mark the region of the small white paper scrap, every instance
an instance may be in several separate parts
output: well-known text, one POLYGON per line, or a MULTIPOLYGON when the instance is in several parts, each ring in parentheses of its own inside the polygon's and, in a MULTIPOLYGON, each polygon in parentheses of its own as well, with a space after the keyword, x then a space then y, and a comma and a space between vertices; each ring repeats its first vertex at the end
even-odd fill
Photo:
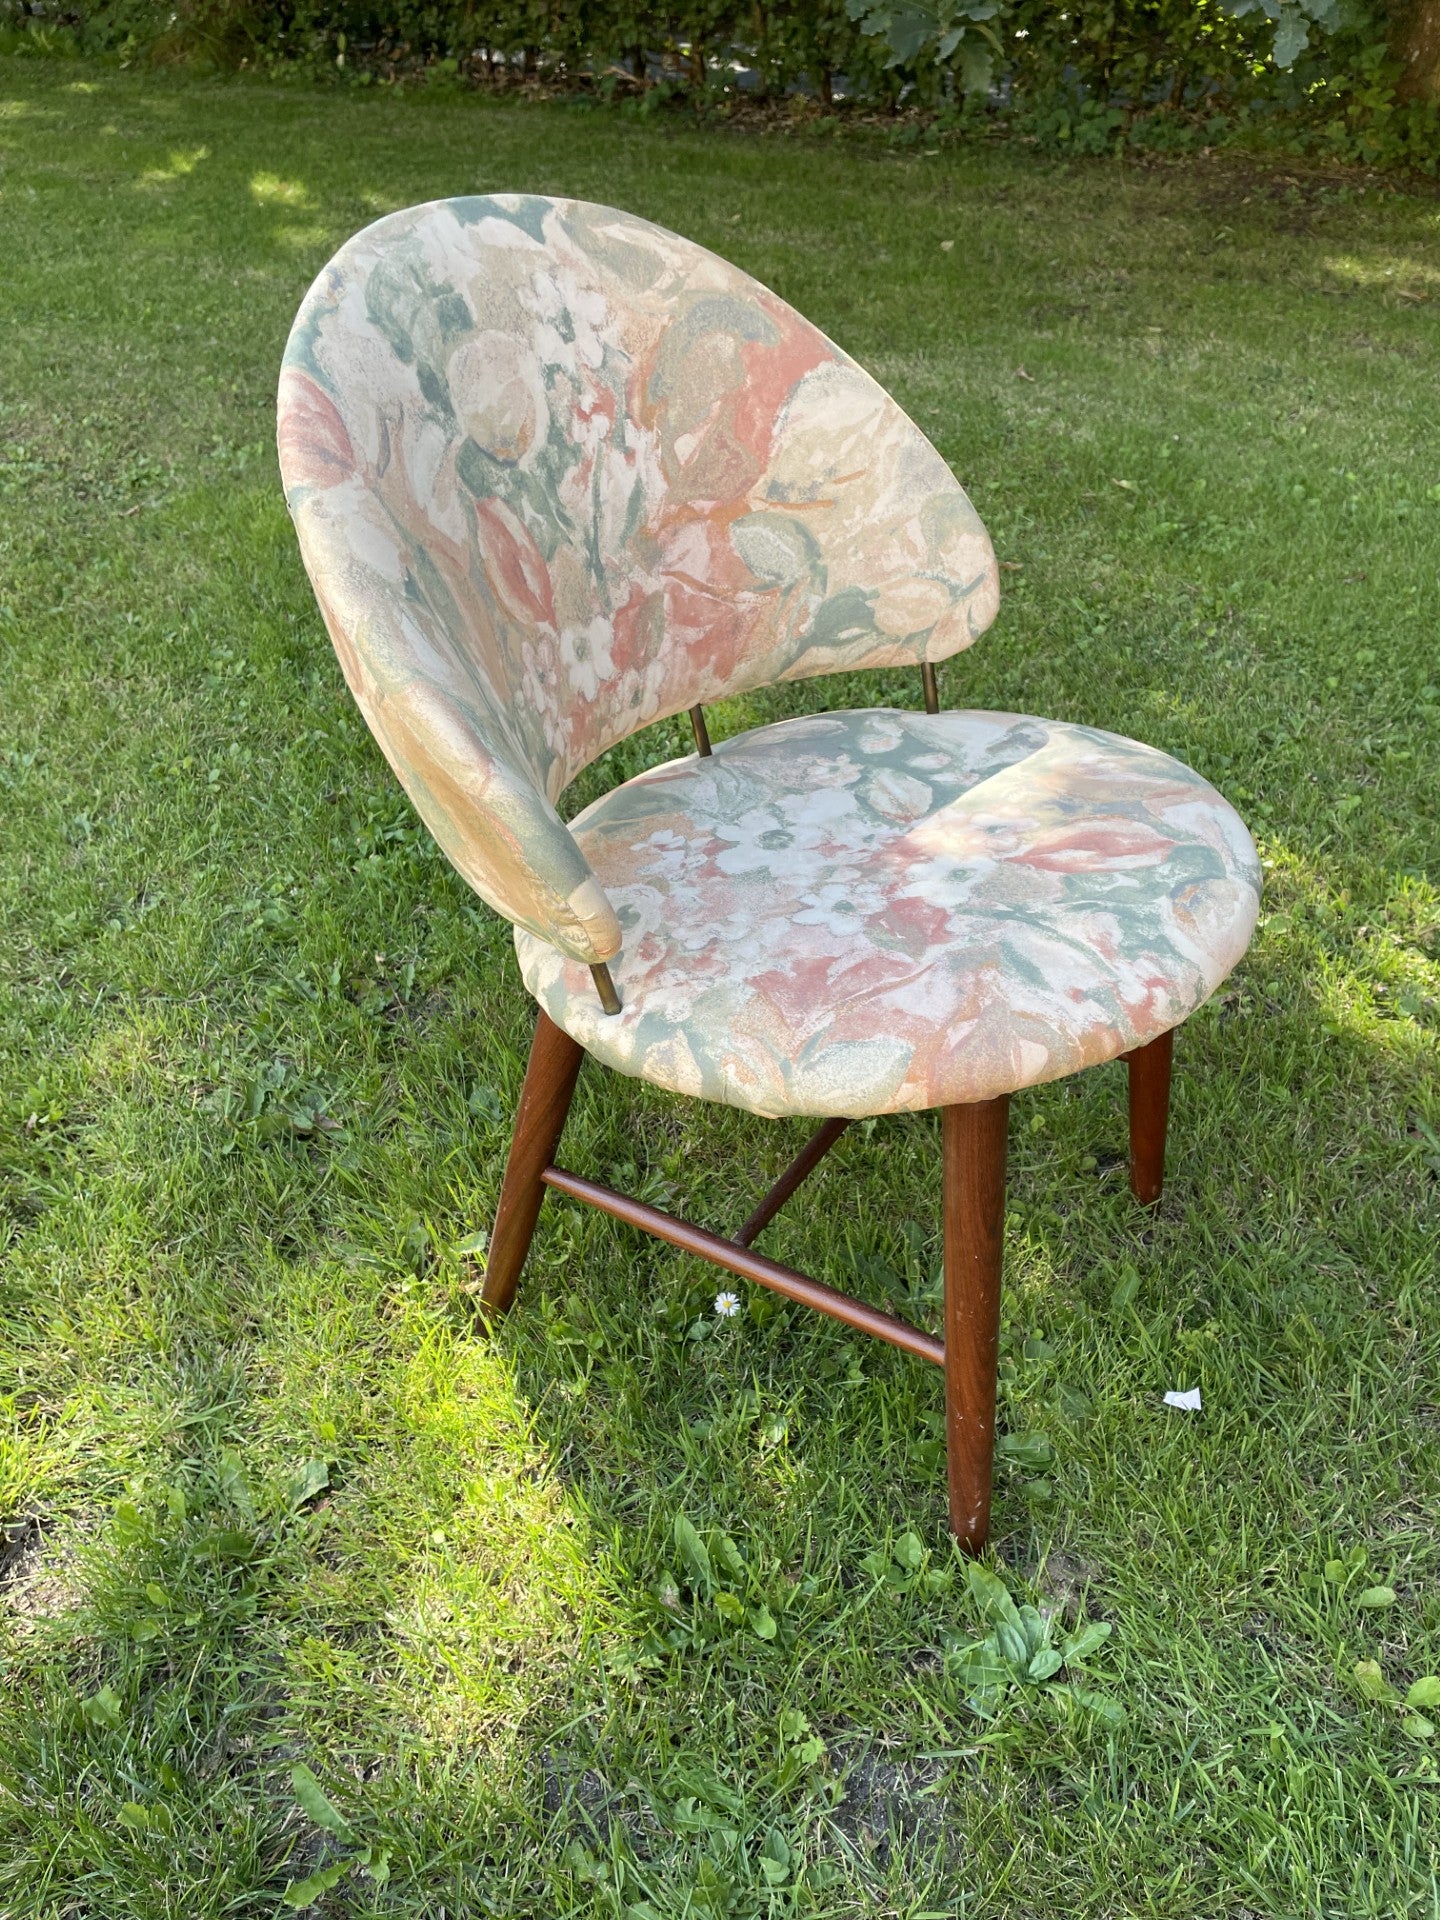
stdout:
POLYGON ((1168 1390, 1164 1395, 1164 1404, 1170 1407, 1188 1411, 1200 1411, 1202 1406, 1200 1389, 1196 1387, 1185 1391, 1168 1390))

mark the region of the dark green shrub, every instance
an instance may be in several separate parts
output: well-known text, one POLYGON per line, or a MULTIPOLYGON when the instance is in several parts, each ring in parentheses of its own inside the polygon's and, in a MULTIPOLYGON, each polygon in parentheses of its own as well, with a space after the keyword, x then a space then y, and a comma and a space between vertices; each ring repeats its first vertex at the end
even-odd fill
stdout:
POLYGON ((1092 154, 1127 148, 1160 153, 1237 139, 1368 164, 1440 169, 1440 106, 1414 86, 1397 49, 1428 0, 1104 0, 1061 7, 1044 0, 70 0, 0 0, 0 31, 10 46, 116 52, 124 56, 373 80, 422 73, 437 84, 511 84, 526 80, 644 104, 807 94, 823 107, 854 105, 1018 132, 1050 150, 1092 154))

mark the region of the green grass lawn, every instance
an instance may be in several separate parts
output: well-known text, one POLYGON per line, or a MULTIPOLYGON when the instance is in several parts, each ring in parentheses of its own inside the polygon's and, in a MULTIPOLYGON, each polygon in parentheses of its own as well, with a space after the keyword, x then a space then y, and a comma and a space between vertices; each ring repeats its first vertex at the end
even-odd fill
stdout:
MULTIPOLYGON (((1013 149, 894 153, 859 140, 741 136, 559 107, 309 93, 15 60, 0 71, 0 1007, 0 1520, 0 1912, 9 1920, 272 1914, 288 1884, 335 1868, 321 1913, 420 1916, 1425 1916, 1435 1916, 1440 1742, 1404 1695, 1440 1667, 1440 1007, 1437 333, 1440 207, 1204 164, 1157 174, 1042 164, 1013 149), (531 1021, 507 932, 436 855, 347 698, 298 559, 273 460, 273 388, 290 316, 338 241, 383 210, 489 188, 571 193, 624 205, 716 247, 783 293, 874 371, 937 441, 994 531, 1009 593, 993 634, 940 671, 947 703, 1025 710, 1130 733, 1186 758, 1235 800, 1261 842, 1269 892, 1252 955, 1180 1039, 1168 1193, 1154 1218, 1127 1199, 1120 1066, 1014 1101, 995 1564, 1018 1602, 1112 1629, 1063 1689, 1018 1685, 980 1718, 952 1653, 985 1629, 945 1527, 938 1374, 763 1295, 717 1322, 714 1272, 551 1197, 512 1319, 491 1339, 476 1325, 474 1237, 490 1224, 531 1021), (1167 1411, 1163 1392, 1199 1385, 1201 1414, 1167 1411)), ((934 1324, 939 1253, 937 1126, 930 1114, 857 1126, 766 1238, 775 1255, 934 1324)), ((807 1130, 686 1103, 587 1068, 565 1145, 566 1163, 731 1228, 807 1130)), ((716 733, 823 704, 917 703, 913 675, 814 682, 711 710, 716 733)), ((687 745, 670 721, 593 768, 574 797, 687 745)))

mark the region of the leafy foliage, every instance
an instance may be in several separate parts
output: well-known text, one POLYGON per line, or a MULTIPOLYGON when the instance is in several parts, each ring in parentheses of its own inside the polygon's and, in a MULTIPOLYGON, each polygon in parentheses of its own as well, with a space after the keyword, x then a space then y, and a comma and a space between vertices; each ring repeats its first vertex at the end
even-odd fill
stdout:
MULTIPOLYGON (((717 1528, 703 1536, 683 1512, 675 1517, 673 1532, 679 1584, 665 1578, 655 1590, 661 1625, 646 1638, 652 1657, 701 1645, 732 1628, 763 1642, 775 1641, 781 1634, 790 1590, 762 1567, 749 1562, 729 1534, 717 1528), (682 1587, 690 1603, 687 1607, 682 1596, 682 1587)), ((793 1628, 785 1632, 786 1644, 793 1643, 793 1628)))
POLYGON ((1050 1702, 1080 1708, 1107 1724, 1118 1725, 1126 1718, 1122 1706, 1110 1696, 1085 1684, 1079 1676, 1087 1659, 1111 1637, 1111 1622, 1093 1622, 1055 1643, 1053 1616, 1043 1614, 1027 1603, 1017 1606, 1001 1577, 977 1561, 967 1568, 968 1587, 988 1630, 981 1638, 960 1642, 951 1649, 947 1663, 959 1679, 971 1710, 987 1719, 996 1719, 1008 1697, 1017 1692, 1042 1696, 1050 1702))
POLYGON ((952 66, 959 89, 966 94, 988 90, 994 75, 994 56, 1004 56, 1001 40, 990 22, 1002 11, 1001 0, 846 0, 848 14, 866 35, 883 38, 890 52, 885 67, 914 69, 927 60, 942 69, 952 66))
POLYGON ((1282 69, 1292 68, 1296 59, 1309 45, 1312 27, 1322 32, 1333 32, 1341 28, 1343 17, 1338 0, 1227 0, 1228 9, 1238 20, 1258 14, 1275 25, 1271 54, 1275 65, 1282 69))
POLYGON ((910 137, 920 137, 914 113, 962 125, 995 124, 1054 152, 1097 153, 1128 147, 1148 152, 1255 140, 1351 161, 1440 168, 1440 101, 1405 96, 1400 0, 1109 0, 1105 5, 1064 10, 1033 0, 712 0, 281 0, 0 0, 0 41, 56 52, 61 41, 88 50, 327 78, 367 87, 422 76, 432 85, 544 83, 623 100, 645 113, 678 98, 721 104, 791 95, 906 113, 910 137))
POLYGON ((281 1895, 284 1905, 296 1911, 309 1910, 351 1870, 362 1869, 374 1884, 382 1885, 390 1878, 390 1848, 359 1844, 349 1822, 325 1793, 314 1773, 301 1762, 290 1767, 290 1781, 297 1803, 316 1828, 334 1837, 350 1851, 297 1881, 289 1882, 281 1895))

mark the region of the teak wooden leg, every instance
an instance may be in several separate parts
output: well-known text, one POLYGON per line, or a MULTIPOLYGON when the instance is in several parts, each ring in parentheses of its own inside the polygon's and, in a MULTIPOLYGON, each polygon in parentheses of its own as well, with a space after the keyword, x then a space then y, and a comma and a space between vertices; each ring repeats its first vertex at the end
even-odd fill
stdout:
POLYGON ((1130 1149, 1130 1183, 1135 1198, 1144 1205, 1152 1205, 1159 1201, 1163 1187, 1165 1152, 1173 1053, 1173 1031, 1168 1031, 1154 1041, 1128 1054, 1130 1149))
POLYGON ((977 1553, 985 1546, 989 1528, 993 1459, 1008 1116, 1008 1095, 987 1102, 948 1106, 942 1110, 942 1159, 945 1297, 945 1364, 947 1455, 951 1529, 968 1552, 977 1553))
MULTIPOLYGON (((904 1323, 753 1253, 746 1244, 823 1154, 846 1123, 827 1122, 735 1240, 727 1241, 554 1165, 583 1056, 582 1048, 541 1011, 537 1021, 491 1241, 481 1304, 494 1315, 510 1306, 548 1184, 711 1261, 944 1366, 950 1527, 965 1551, 979 1554, 988 1540, 992 1490, 1009 1097, 942 1108, 942 1172, 945 1303, 943 1344, 904 1323)), ((1170 1032, 1128 1054, 1132 1189, 1142 1204, 1157 1201, 1162 1190, 1173 1039, 1170 1032)))
POLYGON ((553 1161, 569 1110, 583 1054, 582 1047, 539 1010, 489 1250, 481 1304, 491 1313, 500 1314, 509 1306, 531 1242, 545 1190, 541 1176, 553 1161))

